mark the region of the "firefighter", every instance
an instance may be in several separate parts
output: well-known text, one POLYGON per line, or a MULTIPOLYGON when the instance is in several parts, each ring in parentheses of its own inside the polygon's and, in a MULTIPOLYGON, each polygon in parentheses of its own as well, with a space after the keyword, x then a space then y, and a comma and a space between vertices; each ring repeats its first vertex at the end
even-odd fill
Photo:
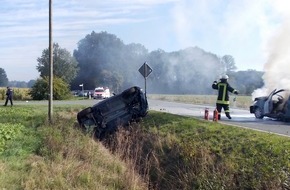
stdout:
POLYGON ((216 103, 216 108, 218 112, 218 120, 220 120, 221 116, 221 112, 223 108, 228 119, 231 119, 229 107, 229 96, 228 91, 237 95, 238 93, 239 92, 232 87, 230 85, 228 82, 228 75, 223 75, 220 80, 219 82, 215 81, 213 82, 212 87, 214 89, 218 90, 218 95, 216 103))

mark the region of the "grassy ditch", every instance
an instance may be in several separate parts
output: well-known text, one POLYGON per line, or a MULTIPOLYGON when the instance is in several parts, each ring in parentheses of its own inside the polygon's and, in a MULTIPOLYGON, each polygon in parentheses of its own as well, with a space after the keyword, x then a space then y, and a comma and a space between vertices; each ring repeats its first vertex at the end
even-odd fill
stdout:
POLYGON ((43 106, 19 106, 11 107, 0 107, 1 116, 0 121, 0 133, 1 137, 0 150, 0 189, 133 189, 252 189, 290 189, 290 139, 270 134, 253 131, 230 126, 226 126, 210 121, 201 121, 197 119, 152 111, 139 123, 134 123, 107 140, 101 143, 93 139, 90 134, 83 134, 78 128, 76 121, 76 113, 82 108, 67 106, 55 107, 54 125, 47 124, 47 108, 43 106))
POLYGON ((137 173, 133 171, 117 156, 112 155, 101 143, 97 142, 88 135, 83 134, 77 127, 76 120, 76 114, 80 109, 64 106, 55 108, 55 113, 53 126, 47 123, 47 108, 44 106, 15 106, 13 107, 0 107, 1 116, 0 135, 1 139, 0 148, 0 189, 100 189, 104 190, 111 189, 146 189, 142 180, 137 173))
POLYGON ((130 159, 141 173, 151 189, 290 189, 290 139, 285 137, 238 128, 230 126, 225 126, 215 122, 203 121, 191 118, 178 116, 165 113, 151 112, 144 120, 141 128, 133 127, 130 133, 126 131, 117 134, 114 143, 108 143, 113 151, 121 155, 125 158, 130 159))

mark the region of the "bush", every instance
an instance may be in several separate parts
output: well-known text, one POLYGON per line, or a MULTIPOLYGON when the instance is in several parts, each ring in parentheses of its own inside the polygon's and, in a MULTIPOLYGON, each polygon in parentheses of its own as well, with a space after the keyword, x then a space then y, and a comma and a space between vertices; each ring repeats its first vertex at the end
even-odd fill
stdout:
MULTIPOLYGON (((49 96, 49 79, 48 77, 44 77, 37 80, 36 82, 29 93, 31 96, 33 100, 47 100, 49 96)), ((62 80, 61 78, 55 77, 54 76, 53 83, 53 99, 56 100, 64 100, 69 98, 70 96, 70 94, 69 85, 62 80)))
POLYGON ((1 88, 0 91, 0 99, 3 100, 5 99, 5 92, 6 92, 4 88, 1 88))
MULTIPOLYGON (((13 91, 13 100, 31 100, 31 96, 29 95, 30 89, 31 88, 16 88, 12 87, 13 91)), ((4 88, 0 88, 0 98, 1 100, 5 100, 6 98, 6 89, 7 91, 6 87, 4 88)))

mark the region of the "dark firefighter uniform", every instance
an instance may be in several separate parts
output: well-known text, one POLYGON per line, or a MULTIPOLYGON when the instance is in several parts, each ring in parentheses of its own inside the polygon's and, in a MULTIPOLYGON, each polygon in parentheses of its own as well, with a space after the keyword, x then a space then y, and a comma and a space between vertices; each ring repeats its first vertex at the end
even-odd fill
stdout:
POLYGON ((231 87, 229 83, 227 81, 228 77, 229 76, 225 75, 220 79, 220 82, 214 81, 212 85, 212 88, 218 90, 218 95, 216 103, 216 108, 218 112, 218 118, 220 121, 222 108, 223 108, 227 117, 227 118, 231 119, 229 107, 230 100, 229 102, 229 96, 228 92, 235 93, 233 94, 238 94, 238 91, 231 87))

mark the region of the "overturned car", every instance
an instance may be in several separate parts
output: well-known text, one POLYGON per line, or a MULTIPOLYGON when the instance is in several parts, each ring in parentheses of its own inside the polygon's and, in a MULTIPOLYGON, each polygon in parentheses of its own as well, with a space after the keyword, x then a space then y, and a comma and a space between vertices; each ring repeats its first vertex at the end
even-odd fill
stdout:
POLYGON ((290 119, 290 105, 289 90, 282 89, 278 90, 274 89, 268 96, 259 97, 255 98, 253 105, 250 106, 250 113, 254 114, 256 118, 261 119, 264 117, 267 117, 276 119, 284 121, 289 121, 290 119))
POLYGON ((126 90, 119 94, 115 95, 100 102, 99 102, 91 107, 86 108, 77 114, 77 119, 80 126, 87 132, 94 132, 96 138, 101 139, 105 137, 108 134, 115 132, 119 126, 123 126, 133 121, 138 121, 140 118, 145 117, 148 111, 148 104, 147 100, 146 95, 139 87, 135 86, 126 90))

